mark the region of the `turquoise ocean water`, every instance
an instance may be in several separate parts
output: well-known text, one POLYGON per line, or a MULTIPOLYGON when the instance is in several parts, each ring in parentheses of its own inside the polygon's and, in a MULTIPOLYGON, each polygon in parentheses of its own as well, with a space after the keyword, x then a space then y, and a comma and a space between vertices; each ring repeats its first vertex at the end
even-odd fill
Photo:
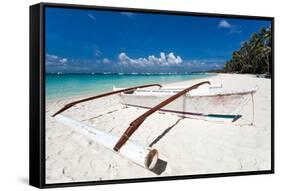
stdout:
POLYGON ((108 91, 112 91, 113 86, 118 87, 128 87, 132 86, 148 84, 153 83, 158 83, 163 84, 181 81, 195 79, 203 78, 212 76, 215 74, 93 74, 55 74, 46 74, 46 98, 47 100, 63 98, 80 95, 87 94, 95 94, 108 91))

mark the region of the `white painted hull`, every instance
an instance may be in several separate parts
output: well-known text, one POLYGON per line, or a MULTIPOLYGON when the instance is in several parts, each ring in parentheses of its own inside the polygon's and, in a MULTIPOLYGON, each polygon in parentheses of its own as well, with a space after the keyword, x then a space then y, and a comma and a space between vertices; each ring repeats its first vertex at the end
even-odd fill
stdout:
POLYGON ((60 114, 55 117, 56 120, 65 125, 84 135, 92 140, 97 143, 112 151, 113 152, 118 154, 143 167, 148 169, 152 169, 155 165, 158 159, 158 151, 149 147, 146 147, 128 140, 124 146, 117 152, 114 151, 113 148, 119 139, 119 137, 117 137, 102 131, 89 126, 70 118, 60 114))
MULTIPOLYGON (((162 108, 162 111, 167 112, 178 115, 184 117, 199 118, 203 118, 209 120, 222 121, 226 121, 233 120, 237 116, 239 116, 239 113, 244 105, 251 99, 251 95, 256 92, 257 88, 254 88, 249 90, 233 91, 225 90, 221 88, 215 88, 213 89, 206 87, 193 90, 188 94, 177 99, 171 103, 162 108), (209 116, 221 116, 223 117, 211 117, 209 116)), ((167 99, 181 90, 162 89, 157 90, 138 90, 131 94, 121 93, 120 96, 122 104, 129 106, 140 107, 149 109, 167 99)))

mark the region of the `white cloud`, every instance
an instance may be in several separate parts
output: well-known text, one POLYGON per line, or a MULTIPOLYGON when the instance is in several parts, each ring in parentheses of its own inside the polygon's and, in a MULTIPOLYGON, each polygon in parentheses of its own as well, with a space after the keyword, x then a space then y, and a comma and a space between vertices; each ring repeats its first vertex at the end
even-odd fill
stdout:
POLYGON ((167 59, 168 63, 173 64, 178 64, 182 63, 182 60, 180 56, 175 56, 174 53, 170 53, 167 55, 167 59))
POLYGON ((67 58, 60 57, 56 55, 50 54, 47 53, 45 57, 46 61, 46 65, 63 65, 67 64, 68 60, 67 58))
POLYGON ((105 64, 107 64, 111 63, 111 60, 107 58, 103 58, 102 62, 105 64))
POLYGON ((58 56, 49 54, 46 54, 46 60, 54 60, 58 59, 58 56))
POLYGON ((231 28, 232 26, 229 22, 225 20, 221 20, 218 25, 219 28, 231 28))
POLYGON ((68 59, 67 58, 63 58, 58 61, 63 64, 67 63, 68 59))
POLYGON ((95 16, 92 14, 87 14, 87 15, 92 21, 96 21, 97 20, 95 16))
POLYGON ((130 18, 135 18, 136 16, 136 14, 131 12, 122 12, 119 14, 126 16, 130 18))
POLYGON ((97 56, 97 57, 101 55, 103 53, 97 48, 94 50, 95 56, 97 56))
POLYGON ((239 34, 242 33, 241 27, 236 25, 232 24, 229 22, 225 20, 221 20, 218 25, 219 28, 224 28, 229 29, 229 33, 235 33, 239 34))
POLYGON ((183 65, 190 67, 194 67, 198 68, 203 67, 209 67, 220 68, 224 65, 225 61, 224 59, 195 59, 193 60, 189 60, 185 61, 183 65))
POLYGON ((238 29, 238 27, 234 26, 234 28, 233 26, 229 32, 232 33, 237 33, 238 34, 242 33, 242 30, 238 29))
POLYGON ((157 57, 153 55, 151 55, 146 58, 138 58, 134 59, 129 57, 125 52, 123 52, 119 54, 118 58, 120 63, 125 65, 140 66, 146 66, 150 65, 164 66, 179 65, 183 63, 183 61, 181 57, 179 56, 177 56, 172 52, 168 54, 167 55, 163 52, 160 53, 160 57, 157 57))

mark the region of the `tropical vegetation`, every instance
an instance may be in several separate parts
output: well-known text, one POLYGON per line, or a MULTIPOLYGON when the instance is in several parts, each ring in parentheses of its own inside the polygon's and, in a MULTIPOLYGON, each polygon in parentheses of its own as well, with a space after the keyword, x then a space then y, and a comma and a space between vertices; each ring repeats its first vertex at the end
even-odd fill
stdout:
POLYGON ((265 74, 270 74, 271 72, 272 54, 271 27, 266 28, 262 27, 259 32, 253 33, 249 40, 244 42, 239 50, 233 52, 232 57, 229 61, 227 61, 224 67, 224 72, 239 73, 265 74))

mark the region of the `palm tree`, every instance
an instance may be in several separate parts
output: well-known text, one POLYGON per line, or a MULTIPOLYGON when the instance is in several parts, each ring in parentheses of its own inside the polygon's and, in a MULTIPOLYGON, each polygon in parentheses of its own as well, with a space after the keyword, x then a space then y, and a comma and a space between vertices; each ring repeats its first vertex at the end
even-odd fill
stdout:
POLYGON ((248 41, 244 42, 239 50, 233 52, 232 57, 229 61, 226 62, 224 70, 226 72, 250 73, 254 73, 256 74, 269 72, 271 71, 270 67, 271 59, 271 27, 266 28, 262 27, 258 33, 253 33, 251 37, 248 41))

